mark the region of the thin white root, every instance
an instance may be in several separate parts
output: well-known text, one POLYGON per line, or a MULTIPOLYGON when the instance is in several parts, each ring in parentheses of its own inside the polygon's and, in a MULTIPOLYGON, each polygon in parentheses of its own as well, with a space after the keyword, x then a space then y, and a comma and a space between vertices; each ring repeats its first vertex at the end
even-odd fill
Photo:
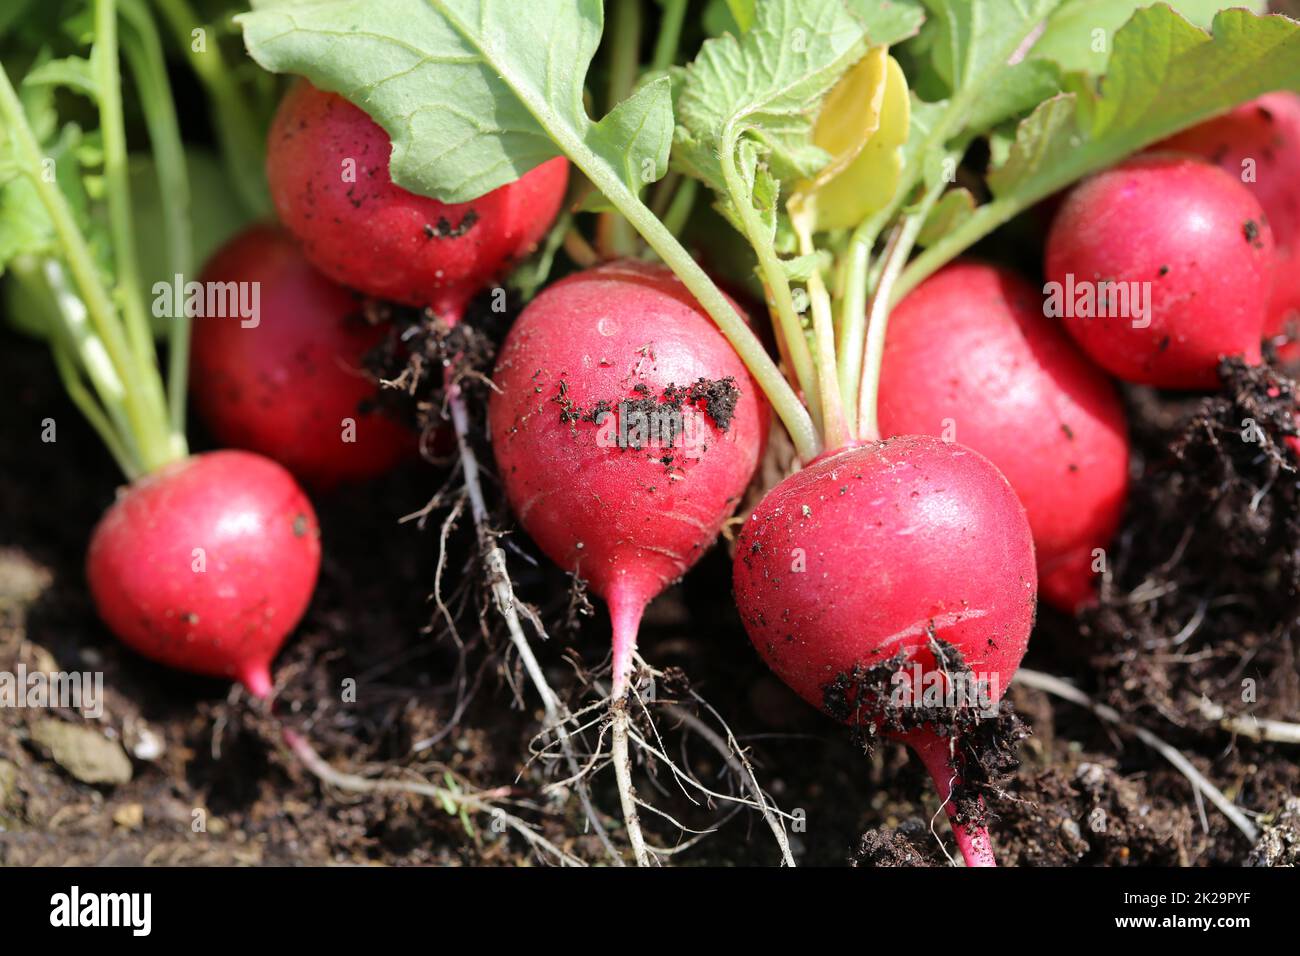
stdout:
POLYGON ((297 733, 287 729, 283 731, 284 742, 309 771, 324 783, 342 790, 359 793, 392 792, 412 793, 432 798, 444 806, 470 812, 486 814, 501 822, 524 838, 535 849, 551 855, 564 865, 582 866, 586 864, 549 841, 525 821, 489 801, 488 797, 498 795, 500 791, 469 792, 442 787, 423 782, 367 778, 335 770, 297 733))
POLYGON ((632 782, 629 749, 629 718, 627 698, 613 702, 611 709, 611 749, 617 784, 625 825, 636 863, 640 867, 650 866, 651 862, 640 824, 637 798, 632 782))
POLYGON ((1291 723, 1269 719, 1263 719, 1252 716, 1231 716, 1219 705, 1215 704, 1206 698, 1202 698, 1199 704, 1200 713, 1207 719, 1218 722, 1220 726, 1232 733, 1254 740, 1290 744, 1300 744, 1300 724, 1291 723))
MULTIPOLYGON (((791 867, 796 866, 789 844, 784 825, 766 793, 759 784, 752 767, 728 726, 718 718, 727 732, 726 740, 696 716, 677 705, 667 703, 662 705, 669 716, 685 725, 712 746, 746 788, 759 808, 780 849, 783 865, 791 867)), ((715 711, 697 695, 691 692, 696 701, 718 717, 715 711)))
POLYGON ((469 440, 469 418, 459 386, 448 381, 448 404, 459 448, 461 466, 481 554, 489 578, 494 603, 506 626, 511 640, 530 680, 542 701, 545 718, 545 731, 556 734, 587 818, 608 857, 618 865, 623 865, 622 857, 613 845, 593 804, 566 725, 570 719, 565 708, 549 684, 531 648, 521 623, 503 549, 498 546, 489 526, 488 511, 482 490, 477 460, 469 440))
POLYGON ((1253 843, 1258 839, 1258 829, 1240 810, 1179 751, 1144 728, 1127 723, 1119 713, 1112 708, 1094 700, 1085 693, 1060 678, 1040 672, 1022 668, 1015 675, 1015 682, 1056 696, 1087 708, 1103 720, 1132 733, 1145 744, 1158 752, 1191 782, 1194 788, 1207 798, 1253 843))

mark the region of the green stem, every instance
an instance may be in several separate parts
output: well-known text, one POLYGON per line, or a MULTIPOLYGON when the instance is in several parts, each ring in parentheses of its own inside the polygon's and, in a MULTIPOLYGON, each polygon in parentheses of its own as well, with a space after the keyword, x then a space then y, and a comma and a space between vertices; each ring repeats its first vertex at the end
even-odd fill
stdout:
POLYGON ((58 372, 68 395, 99 436, 129 482, 145 474, 134 455, 121 440, 117 431, 95 399, 85 387, 82 381, 76 364, 61 337, 55 337, 51 342, 51 351, 58 372))
POLYGON ((776 332, 782 339, 796 379, 808 409, 813 413, 814 421, 820 417, 820 399, 815 366, 800 317, 794 306, 789 281, 765 227, 753 207, 735 164, 735 134, 725 137, 720 153, 720 163, 732 202, 738 213, 748 241, 755 251, 763 277, 777 314, 776 332))
MULTIPOLYGON (((820 449, 819 436, 808 411, 754 333, 727 298, 675 237, 641 200, 616 169, 590 149, 580 133, 565 123, 555 121, 553 112, 546 103, 525 89, 515 90, 525 107, 558 147, 639 233, 660 258, 679 278, 733 346, 789 432, 798 454, 806 461, 814 458, 820 449)), ((453 17, 451 21, 457 30, 469 39, 474 33, 453 17)), ((485 53, 485 62, 495 65, 491 56, 485 53)))
POLYGON ((837 346, 838 380, 845 407, 846 422, 851 432, 856 434, 857 426, 858 396, 867 326, 868 298, 868 277, 872 252, 880 230, 884 224, 879 213, 860 225, 854 232, 845 256, 844 290, 840 305, 837 346))
MULTIPOLYGON (((905 217, 892 237, 883 259, 884 265, 872 299, 864 359, 862 380, 859 390, 858 433, 861 441, 874 442, 881 438, 878 419, 878 392, 887 330, 892 304, 891 290, 907 261, 927 215, 930 203, 923 202, 921 208, 905 217)), ((937 191, 933 190, 927 197, 935 196, 943 190, 941 182, 937 191)))
POLYGON ((136 386, 149 413, 143 422, 144 429, 136 436, 146 469, 151 470, 185 454, 184 447, 177 447, 165 427, 166 405, 161 377, 158 370, 152 332, 140 295, 132 216, 124 118, 122 108, 116 0, 95 0, 95 43, 92 53, 92 66, 96 81, 104 157, 104 176, 118 294, 121 299, 131 373, 127 381, 136 386))
POLYGON ((61 366, 60 373, 74 401, 102 437, 125 474, 132 480, 144 471, 139 456, 130 437, 131 431, 123 409, 125 387, 114 368, 102 342, 89 327, 85 303, 69 288, 63 266, 54 257, 41 260, 34 273, 22 280, 28 283, 30 292, 47 302, 52 323, 51 342, 56 363, 71 361, 74 357, 80 364, 80 372, 69 376, 61 366), (92 383, 99 403, 85 391, 81 378, 82 374, 92 383), (74 385, 79 391, 73 394, 74 385))
MULTIPOLYGON (((819 269, 815 268, 806 285, 812 314, 823 435, 826 448, 836 450, 848 447, 852 441, 844 409, 844 402, 838 382, 834 323, 830 297, 819 269)), ((808 216, 792 209, 790 219, 798 239, 802 255, 810 255, 816 251, 812 231, 813 225, 808 216)))
POLYGON ((808 411, 756 336, 726 297, 670 231, 650 211, 613 171, 563 131, 551 130, 551 134, 587 177, 628 220, 660 258, 678 277, 719 327, 748 369, 786 427, 802 460, 809 461, 820 453, 820 439, 808 411))
POLYGON ((927 278, 981 239, 1042 199, 1073 181, 1078 176, 1061 181, 1060 185, 1002 199, 996 199, 982 206, 963 223, 917 256, 902 274, 893 291, 893 299, 895 303, 927 278))
POLYGON ((662 219, 683 178, 680 172, 670 169, 666 175, 653 186, 652 197, 648 205, 651 210, 658 218, 662 219))
POLYGON ((48 215, 101 346, 123 388, 119 408, 128 425, 120 439, 123 445, 134 448, 145 470, 150 470, 149 438, 166 445, 164 424, 141 393, 134 377, 136 367, 119 317, 108 293, 101 282, 94 258, 62 193, 41 175, 43 155, 7 73, 0 64, 0 114, 16 150, 19 163, 31 182, 48 215))
POLYGON ((259 218, 270 216, 273 210, 265 174, 266 147, 263 124, 259 123, 239 87, 214 38, 200 50, 196 50, 192 30, 204 28, 187 0, 153 0, 173 34, 178 47, 185 52, 191 66, 211 101, 221 154, 232 184, 250 215, 259 218))
MULTIPOLYGON (((168 254, 168 276, 189 276, 193 265, 190 188, 184 150, 161 44, 153 19, 140 0, 121 0, 123 17, 130 30, 123 38, 123 49, 136 81, 152 145, 160 194, 168 200, 163 203, 164 229, 168 254)), ((189 364, 191 321, 183 303, 178 303, 177 314, 169 317, 169 369, 167 381, 167 396, 173 443, 184 447, 186 399, 189 364)))
POLYGON ((664 0, 659 33, 650 69, 656 72, 666 70, 673 65, 676 59, 683 26, 689 0, 664 0))
MULTIPOLYGON (((606 110, 612 110, 634 90, 640 71, 640 48, 643 24, 641 0, 612 0, 611 48, 606 110)), ((603 254, 609 256, 632 256, 636 250, 635 235, 629 223, 617 213, 607 212, 601 215, 597 228, 598 244, 603 254)))
POLYGON ((693 210, 698 193, 699 181, 687 178, 682 180, 663 218, 664 226, 675 236, 679 236, 685 227, 693 210))

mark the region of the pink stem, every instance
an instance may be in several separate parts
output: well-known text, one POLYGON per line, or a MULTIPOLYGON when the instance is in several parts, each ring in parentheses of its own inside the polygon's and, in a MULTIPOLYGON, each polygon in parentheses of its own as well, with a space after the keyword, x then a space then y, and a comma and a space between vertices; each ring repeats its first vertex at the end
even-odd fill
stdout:
POLYGON ((273 685, 268 662, 258 662, 246 665, 242 670, 238 679, 254 697, 264 699, 270 696, 273 689, 273 685))
POLYGON ((616 702, 627 693, 629 679, 633 668, 633 656, 636 649, 639 626, 645 607, 645 601, 616 589, 606 597, 611 616, 613 653, 612 662, 612 697, 616 702))
POLYGON ((430 310, 450 327, 456 327, 463 319, 473 295, 466 295, 464 291, 458 288, 443 291, 429 306, 430 310))
POLYGON ((961 782, 958 773, 952 766, 952 754, 949 740, 933 733, 923 733, 907 741, 925 766, 938 791, 950 820, 956 841, 968 867, 996 867, 996 863, 989 834, 986 827, 972 827, 958 823, 955 818, 957 807, 951 799, 953 788, 961 782))

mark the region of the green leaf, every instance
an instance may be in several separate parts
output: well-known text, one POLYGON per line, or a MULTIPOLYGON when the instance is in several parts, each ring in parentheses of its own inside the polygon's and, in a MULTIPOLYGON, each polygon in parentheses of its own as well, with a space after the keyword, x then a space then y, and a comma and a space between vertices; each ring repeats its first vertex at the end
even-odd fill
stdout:
POLYGON ((94 99, 98 96, 98 85, 95 79, 90 61, 82 57, 69 57, 61 59, 50 60, 32 69, 24 79, 24 86, 60 86, 94 99))
POLYGON ((1273 89, 1300 89, 1300 24, 1278 16, 1257 17, 1244 10, 1224 10, 1214 20, 1212 37, 1190 24, 1164 5, 1140 10, 1116 36, 1110 67, 1099 89, 1090 83, 1073 83, 1071 92, 1045 101, 1020 126, 1007 162, 990 173, 989 183, 996 196, 1019 194, 1041 196, 1194 124, 1273 89))
MULTIPOLYGON (((1032 56, 1053 60, 1065 71, 1090 73, 1096 75, 1104 72, 1111 53, 1115 34, 1138 9, 1152 6, 1152 0, 1066 0, 1050 19, 1044 32, 1032 49, 1032 56)), ((1218 11, 1227 7, 1246 8, 1257 14, 1267 13, 1267 0, 1163 0, 1195 26, 1208 29, 1218 11)))
POLYGON ((924 89, 927 100, 913 100, 912 131, 904 151, 905 170, 902 187, 894 203, 906 200, 919 180, 930 194, 952 174, 948 166, 960 156, 949 155, 952 148, 959 154, 973 136, 987 132, 990 127, 1032 106, 1036 99, 1053 87, 1050 69, 1018 62, 1027 40, 1062 0, 922 0, 930 16, 917 38, 903 47, 918 83, 914 89, 924 89))
POLYGON ((948 110, 949 105, 948 101, 924 102, 913 96, 911 100, 909 136, 902 147, 902 156, 904 169, 921 168, 927 184, 932 183, 944 175, 941 164, 932 157, 923 156, 923 152, 929 139, 948 110))
POLYGON ((975 199, 969 191, 960 187, 947 191, 931 209, 917 239, 918 246, 927 247, 959 226, 973 214, 976 208, 975 199))
POLYGON ((668 83, 650 82, 598 124, 587 116, 583 103, 584 80, 604 28, 601 0, 385 0, 384 4, 363 0, 262 0, 253 12, 239 17, 251 56, 267 70, 304 75, 320 88, 340 93, 375 119, 393 139, 392 176, 401 187, 448 202, 466 202, 515 180, 544 161, 564 153, 602 166, 635 192, 663 173, 674 124, 668 83))
POLYGON ((850 11, 864 26, 869 44, 873 46, 893 46, 916 35, 926 18, 920 0, 845 0, 850 11))
POLYGON ((810 280, 815 273, 823 272, 830 268, 833 263, 833 258, 828 250, 819 250, 815 252, 780 261, 789 281, 796 283, 805 283, 810 280))
POLYGON ((1022 61, 998 72, 987 90, 980 95, 965 123, 966 130, 980 133, 987 131, 1008 119, 1022 116, 1033 110, 1037 105, 1061 90, 1060 68, 1050 61, 1035 59, 1022 61))
POLYGON ((922 0, 929 14, 920 39, 927 45, 935 72, 946 84, 951 94, 972 87, 1003 69, 1027 33, 1048 16, 1062 0, 922 0))
POLYGON ((678 100, 678 133, 674 159, 685 172, 700 179, 724 196, 729 192, 723 170, 723 159, 745 168, 763 163, 779 181, 813 176, 830 157, 811 143, 811 133, 822 99, 849 67, 866 54, 865 34, 861 23, 849 13, 842 0, 768 0, 758 6, 755 24, 740 38, 725 36, 706 41, 694 62, 688 68, 678 100))
POLYGON ((634 192, 659 180, 667 171, 674 133, 671 79, 666 75, 662 75, 637 89, 591 130, 589 142, 598 154, 614 167, 621 167, 624 181, 634 192))

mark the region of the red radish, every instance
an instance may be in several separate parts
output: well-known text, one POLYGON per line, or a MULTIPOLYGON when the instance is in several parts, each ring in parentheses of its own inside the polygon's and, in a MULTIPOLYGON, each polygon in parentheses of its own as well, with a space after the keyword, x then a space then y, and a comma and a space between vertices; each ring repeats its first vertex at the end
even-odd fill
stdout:
POLYGON ((1067 330, 1095 362, 1127 381, 1172 388, 1210 388, 1218 384, 1217 367, 1221 357, 1241 354, 1251 363, 1260 361, 1260 343, 1272 280, 1273 238, 1259 203, 1236 178, 1201 160, 1173 154, 1140 155, 1088 179, 1070 193, 1053 223, 1045 252, 1050 301, 1057 298, 1067 330))
POLYGON ((102 620, 123 642, 151 660, 186 671, 241 680, 254 695, 264 697, 271 691, 270 662, 303 615, 314 588, 320 564, 319 529, 312 505, 287 471, 268 459, 242 451, 217 451, 170 464, 127 487, 97 525, 88 550, 87 571, 91 592, 102 620))
POLYGON ((545 553, 560 566, 578 572, 609 605, 613 626, 613 690, 616 701, 626 691, 640 618, 648 601, 689 569, 709 546, 740 499, 758 463, 768 424, 767 408, 742 362, 683 285, 663 266, 621 261, 574 275, 548 288, 526 308, 510 332, 500 357, 488 416, 499 471, 514 513, 545 553), (656 420, 670 424, 656 436, 645 434, 641 425, 656 420))
POLYGON ((302 243, 307 258, 330 278, 372 296, 419 307, 428 306, 451 323, 458 320, 469 300, 520 257, 527 254, 552 225, 564 198, 569 166, 564 157, 547 161, 518 180, 469 203, 447 204, 406 191, 393 183, 388 172, 392 145, 386 132, 361 110, 338 95, 321 91, 303 80, 289 92, 279 107, 268 139, 268 177, 279 218, 302 243))
POLYGON ((191 389, 198 412, 222 445, 251 450, 274 458, 310 486, 323 488, 382 475, 415 452, 414 432, 374 409, 378 388, 360 367, 365 354, 384 338, 384 329, 363 322, 357 296, 314 271, 288 235, 273 227, 256 226, 238 236, 215 254, 201 277, 206 287, 221 283, 256 283, 260 291, 257 324, 215 315, 194 319, 191 389))
MULTIPOLYGON (((935 646, 942 640, 960 652, 971 672, 987 681, 991 699, 1000 699, 1025 652, 1035 613, 1036 574, 1030 529, 1020 502, 1002 474, 977 452, 928 436, 903 436, 825 456, 781 483, 762 500, 739 536, 733 567, 737 604, 751 640, 768 666, 809 703, 855 722, 877 722, 877 716, 863 716, 876 701, 849 700, 847 711, 835 704, 845 678, 902 656, 928 674, 936 673, 935 646)), ((926 764, 951 817, 957 812, 950 798, 961 772, 952 766, 948 742, 928 723, 896 735, 914 749, 926 764)), ((954 817, 954 832, 969 865, 994 865, 986 829, 954 817)))
POLYGON ((974 262, 960 262, 941 271, 916 288, 894 310, 887 334, 879 395, 879 420, 883 435, 927 434, 958 441, 991 459, 1023 502, 1034 537, 1041 594, 1051 603, 1070 612, 1094 592, 1093 550, 1107 545, 1118 526, 1126 496, 1129 451, 1125 412, 1112 384, 1043 313, 1043 295, 1010 270, 974 262))
MULTIPOLYGON (((1192 153, 1214 162, 1231 175, 1241 180, 1256 197, 1269 221, 1276 244, 1277 263, 1266 335, 1300 335, 1300 328, 1287 329, 1288 324, 1300 323, 1300 95, 1286 91, 1271 93, 1236 108, 1229 113, 1185 131, 1160 144, 1159 149, 1192 153)), ((1300 345, 1293 344, 1282 349, 1282 356, 1291 361, 1300 358, 1300 345)))

